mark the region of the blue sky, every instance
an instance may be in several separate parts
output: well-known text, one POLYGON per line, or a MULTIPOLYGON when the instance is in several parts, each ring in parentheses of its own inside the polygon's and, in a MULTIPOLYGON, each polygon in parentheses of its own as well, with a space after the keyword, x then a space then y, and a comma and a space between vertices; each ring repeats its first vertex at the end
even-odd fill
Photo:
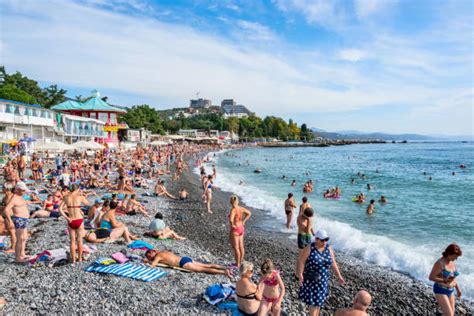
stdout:
POLYGON ((10 72, 18 70, 46 85, 54 83, 67 89, 69 96, 86 95, 96 88, 114 104, 130 105, 147 103, 157 108, 183 107, 198 93, 218 104, 224 98, 233 98, 263 116, 276 115, 330 131, 354 129, 365 131, 410 132, 429 134, 473 134, 473 2, 465 0, 438 1, 368 0, 276 0, 218 1, 84 0, 18 1, 5 0, 0 3, 2 18, 0 61, 10 72))

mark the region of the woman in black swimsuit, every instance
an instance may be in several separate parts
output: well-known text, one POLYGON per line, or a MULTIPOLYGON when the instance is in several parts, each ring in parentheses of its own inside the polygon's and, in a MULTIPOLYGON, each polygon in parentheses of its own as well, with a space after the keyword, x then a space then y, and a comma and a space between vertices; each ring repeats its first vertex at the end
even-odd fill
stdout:
POLYGON ((240 274, 241 278, 237 281, 236 285, 236 289, 238 308, 239 312, 245 316, 257 316, 260 305, 260 302, 262 295, 261 291, 259 291, 257 285, 252 282, 251 278, 253 274, 253 264, 247 261, 243 261, 240 267, 240 274))

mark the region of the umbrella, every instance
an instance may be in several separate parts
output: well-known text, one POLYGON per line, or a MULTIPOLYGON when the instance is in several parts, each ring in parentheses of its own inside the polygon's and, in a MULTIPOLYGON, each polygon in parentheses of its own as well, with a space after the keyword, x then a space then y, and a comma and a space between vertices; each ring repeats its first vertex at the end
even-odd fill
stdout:
POLYGON ((96 142, 92 141, 87 142, 90 144, 92 150, 93 149, 101 150, 105 148, 105 146, 96 142))
POLYGON ((35 151, 62 151, 73 150, 76 148, 72 146, 55 140, 52 141, 39 146, 35 147, 35 151))
POLYGON ((79 150, 100 150, 104 148, 104 146, 92 141, 79 141, 77 142, 72 144, 73 147, 79 150))

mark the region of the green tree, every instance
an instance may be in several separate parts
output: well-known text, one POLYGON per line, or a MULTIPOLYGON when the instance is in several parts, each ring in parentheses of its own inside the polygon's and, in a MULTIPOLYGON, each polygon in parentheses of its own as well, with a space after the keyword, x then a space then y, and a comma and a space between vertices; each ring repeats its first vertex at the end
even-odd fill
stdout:
POLYGON ((145 105, 136 105, 129 109, 126 114, 121 117, 127 123, 130 128, 136 129, 145 127, 153 133, 157 133, 164 134, 163 126, 162 125, 162 121, 156 110, 148 105, 144 104, 145 105))
POLYGON ((43 104, 42 105, 47 108, 49 108, 53 106, 63 102, 67 100, 66 99, 65 95, 67 91, 63 89, 58 89, 57 85, 50 85, 49 87, 45 88, 46 95, 45 96, 45 100, 43 104))
POLYGON ((31 104, 32 104, 36 103, 36 99, 32 96, 30 95, 26 92, 18 88, 15 85, 11 84, 5 84, 0 87, 0 98, 31 104))

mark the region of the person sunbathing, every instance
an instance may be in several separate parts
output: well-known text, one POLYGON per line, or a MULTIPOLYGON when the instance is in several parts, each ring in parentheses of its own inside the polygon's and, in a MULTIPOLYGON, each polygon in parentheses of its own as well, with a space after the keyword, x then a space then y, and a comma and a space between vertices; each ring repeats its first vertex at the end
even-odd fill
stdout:
POLYGON ((214 264, 206 264, 195 261, 189 257, 185 256, 181 257, 169 251, 159 251, 150 249, 146 251, 145 256, 147 261, 154 267, 161 263, 173 267, 178 267, 186 269, 193 272, 202 273, 222 275, 226 275, 230 278, 232 276, 230 270, 223 266, 214 264))
POLYGON ((144 216, 149 217, 151 216, 147 213, 147 212, 145 207, 139 202, 136 200, 135 195, 136 194, 132 194, 125 205, 124 206, 124 212, 127 214, 132 213, 142 213, 144 216))
POLYGON ((169 193, 164 185, 164 181, 163 180, 159 180, 156 185, 155 188, 155 195, 158 196, 165 196, 172 199, 177 200, 177 198, 169 193))
POLYGON ((123 237, 126 243, 128 244, 137 239, 135 236, 131 236, 128 231, 125 227, 118 227, 111 230, 106 229, 102 229, 88 230, 90 231, 83 230, 83 237, 87 242, 94 243, 103 243, 109 240, 112 241, 118 240, 119 238, 123 237))
POLYGON ((186 238, 179 235, 168 227, 163 220, 163 216, 162 214, 158 212, 155 216, 155 217, 151 222, 149 226, 150 231, 145 233, 144 235, 147 236, 163 239, 167 239, 169 238, 177 240, 185 240, 186 238))

